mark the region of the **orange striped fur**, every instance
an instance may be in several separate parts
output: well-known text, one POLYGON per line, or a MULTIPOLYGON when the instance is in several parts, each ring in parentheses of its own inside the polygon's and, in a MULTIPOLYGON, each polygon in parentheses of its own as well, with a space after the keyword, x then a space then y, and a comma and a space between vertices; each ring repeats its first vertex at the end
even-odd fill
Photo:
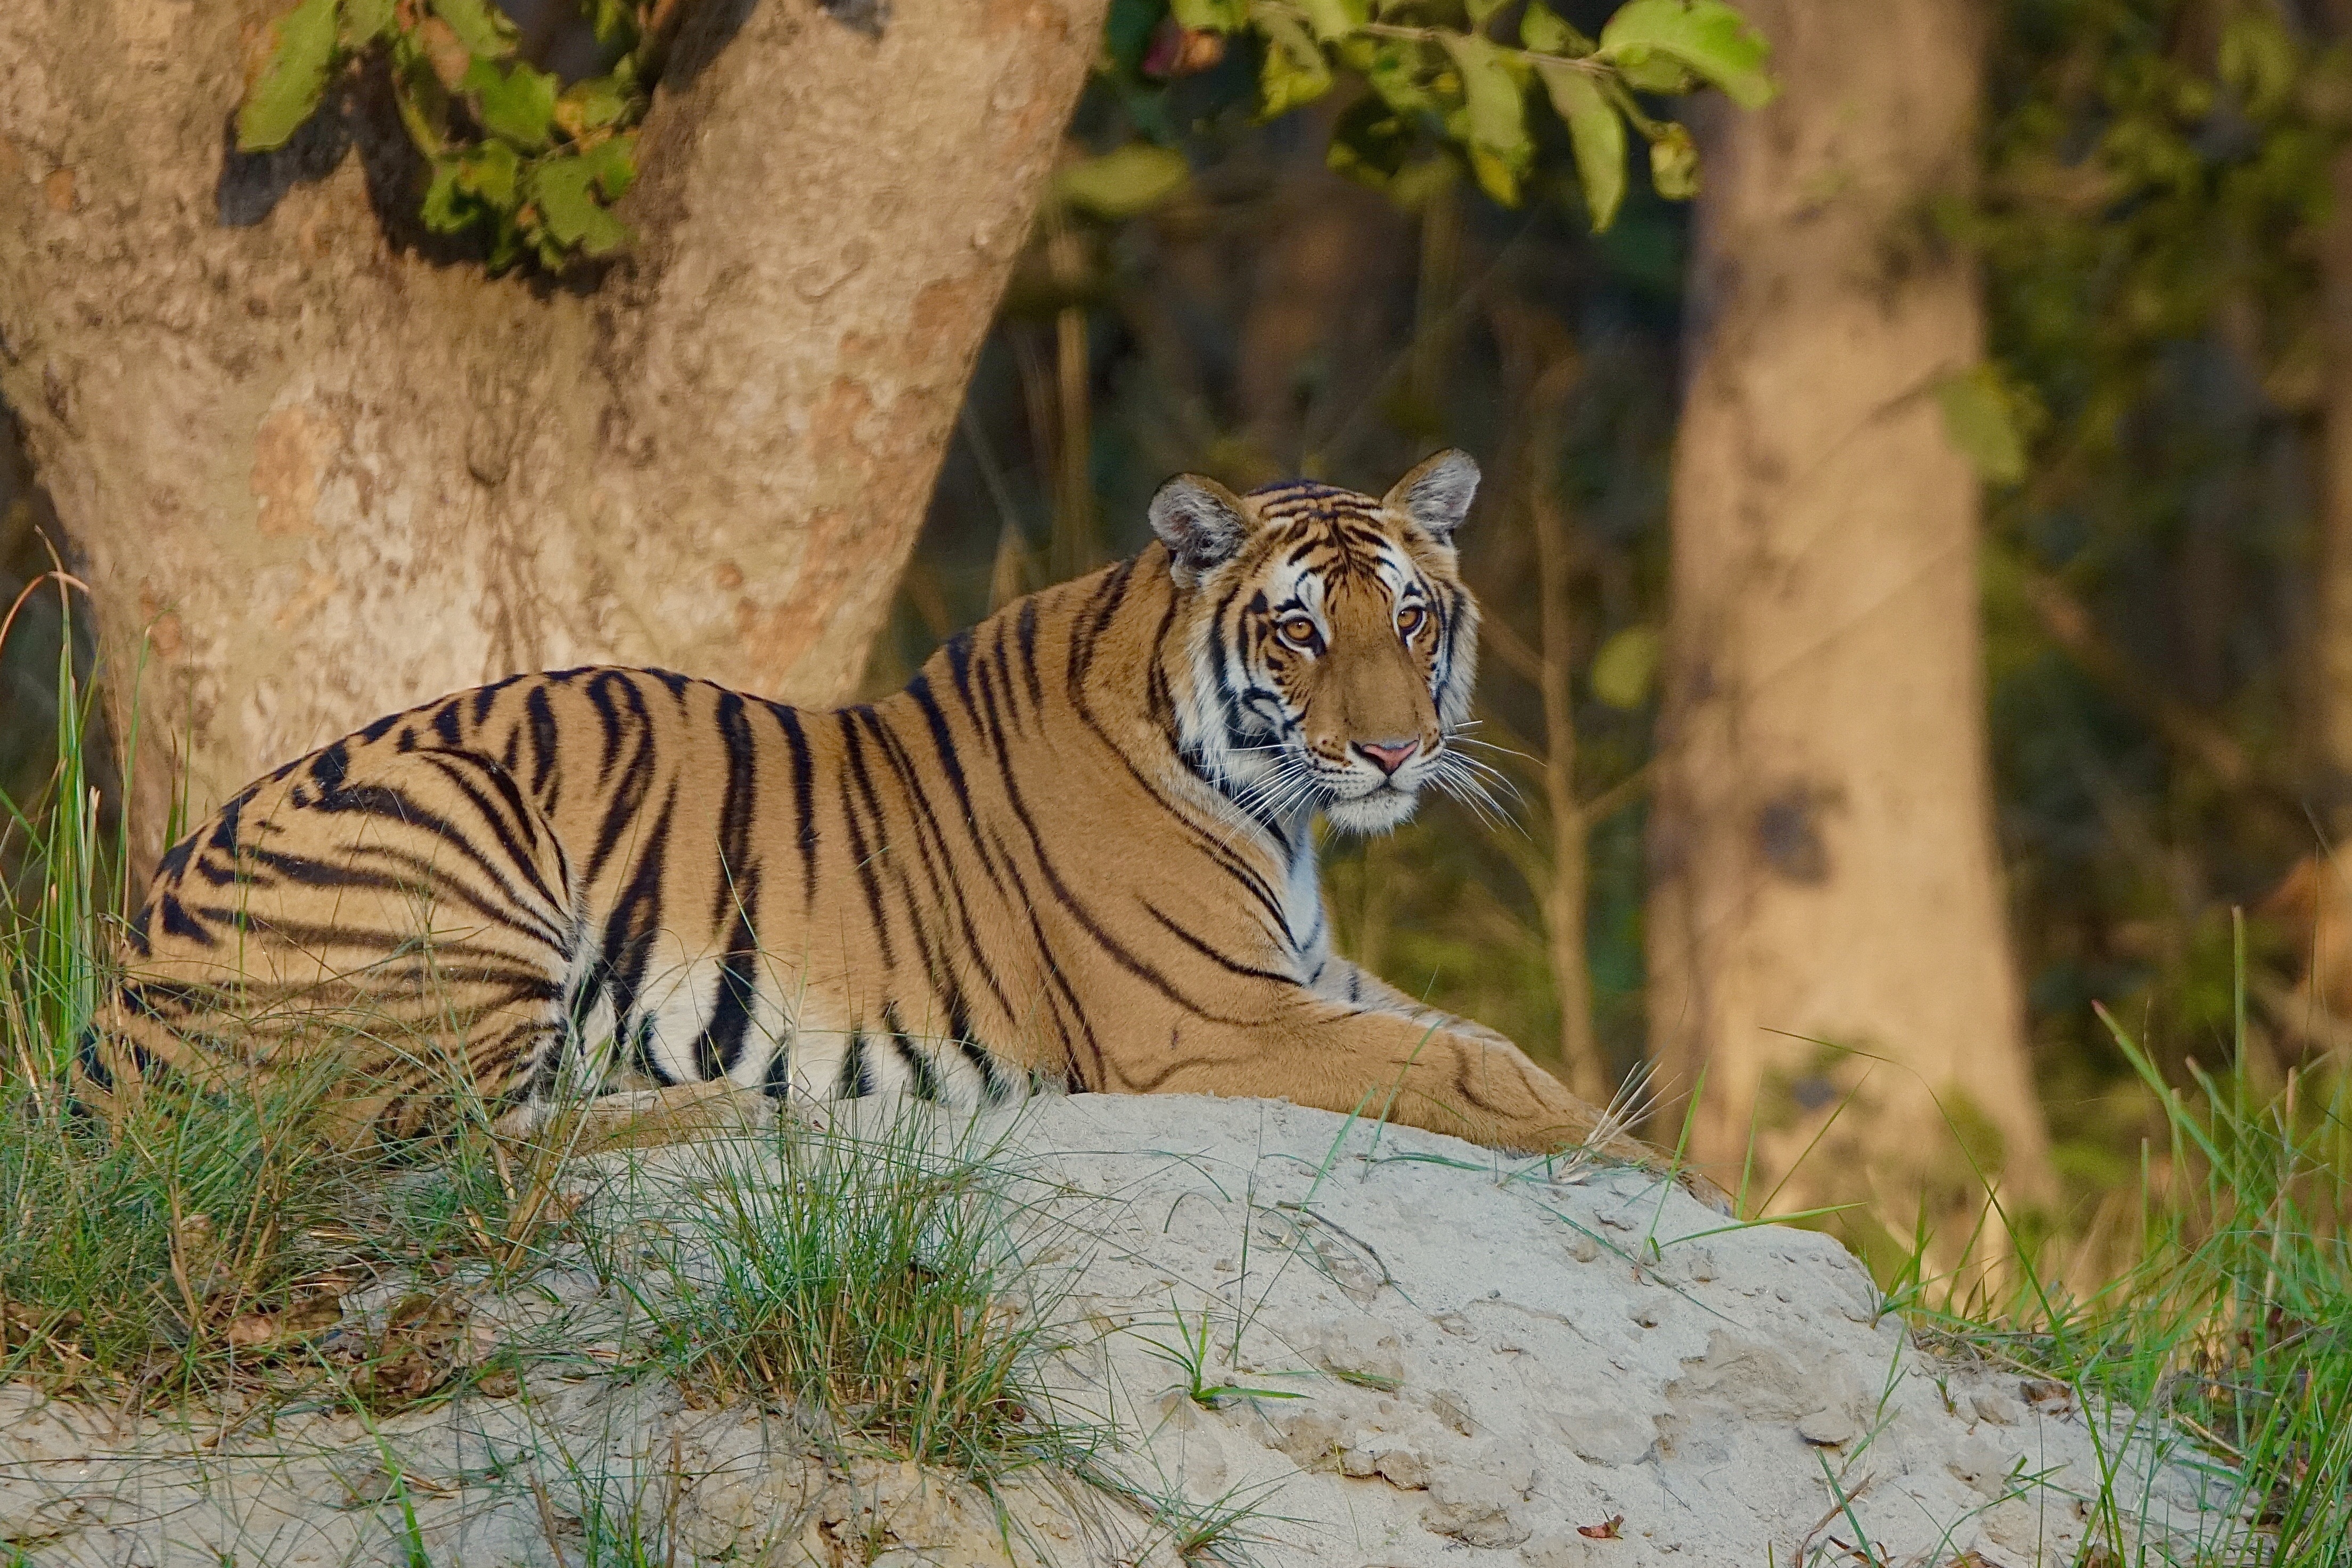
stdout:
POLYGON ((1592 1138, 1600 1117, 1502 1038, 1420 1005, 1332 952, 1318 883, 1312 820, 1373 831, 1404 819, 1421 789, 1467 779, 1455 732, 1467 717, 1477 619, 1451 545, 1478 476, 1465 455, 1441 454, 1379 498, 1299 482, 1238 497, 1202 478, 1171 480, 1151 504, 1157 542, 1134 559, 1021 601, 943 647, 900 694, 834 712, 799 710, 673 674, 604 667, 513 677, 384 718, 253 784, 165 857, 132 927, 124 978, 81 1051, 79 1092, 105 1113, 158 1074, 216 1083, 345 1052, 349 1124, 402 1137, 429 1129, 465 1084, 518 1128, 573 1095, 726 1081, 744 1091, 821 1099, 894 1092, 962 1103, 999 1099, 1041 1082, 1082 1091, 1272 1096, 1345 1113, 1360 1109, 1511 1148, 1550 1151, 1592 1138))

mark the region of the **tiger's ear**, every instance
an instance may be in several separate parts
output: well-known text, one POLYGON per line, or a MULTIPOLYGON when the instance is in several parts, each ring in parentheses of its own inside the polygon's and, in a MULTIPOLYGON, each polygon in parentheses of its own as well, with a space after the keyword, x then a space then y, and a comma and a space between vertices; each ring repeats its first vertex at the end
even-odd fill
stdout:
POLYGON ((1460 449, 1447 449, 1429 457, 1404 476, 1383 498, 1383 506, 1402 512, 1441 543, 1448 542, 1469 511, 1481 475, 1477 463, 1460 449))
POLYGON ((1179 581, 1188 585, 1229 559, 1239 550, 1249 530, 1240 497, 1213 479, 1187 473, 1168 480, 1154 495, 1147 509, 1150 527, 1172 556, 1179 581))

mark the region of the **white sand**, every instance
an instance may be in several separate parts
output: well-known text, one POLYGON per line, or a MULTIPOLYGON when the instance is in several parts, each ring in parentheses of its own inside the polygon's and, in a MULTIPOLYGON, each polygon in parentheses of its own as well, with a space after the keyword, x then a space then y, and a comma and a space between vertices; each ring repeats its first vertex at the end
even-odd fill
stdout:
MULTIPOLYGON (((1110 1463, 1198 1517, 1254 1504, 1223 1550, 1264 1563, 1358 1568, 1836 1563, 2053 1564, 2074 1563, 2103 1493, 2121 1501, 2124 1562, 2161 1561, 2221 1543, 2229 1479, 2120 1411, 2095 1416, 2009 1373, 1941 1364, 1914 1347, 1853 1259, 1826 1237, 1772 1226, 1738 1228, 1683 1195, 1626 1171, 1587 1171, 1563 1183, 1453 1140, 1263 1102, 1089 1096, 1041 1102, 988 1125, 1023 1153, 1025 1255, 1073 1343, 1048 1368, 1066 1414, 1112 1422, 1121 1439, 1110 1463), (1167 1354, 1206 1325, 1204 1381, 1297 1396, 1193 1402, 1167 1354)), ((583 1270, 553 1270, 530 1288, 480 1301, 477 1323, 538 1349, 519 1398, 466 1397, 366 1426, 348 1415, 299 1414, 193 1434, 0 1388, 0 1533, 42 1564, 408 1563, 399 1475, 434 1564, 583 1564, 581 1513, 635 1506, 656 1536, 667 1520, 679 1562, 1002 1563, 991 1506, 969 1488, 901 1466, 845 1459, 790 1420, 742 1409, 691 1410, 665 1379, 612 1375, 637 1341, 626 1303, 583 1270)), ((1169 1526, 1081 1486, 1036 1480, 1006 1494, 1019 1561, 1068 1563, 1171 1560, 1169 1526)), ((767 1160, 761 1146, 688 1145, 601 1166, 614 1187, 593 1211, 656 1242, 709 1182, 711 1160, 767 1160)), ((348 1304, 355 1323, 405 1289, 391 1283, 348 1304)))

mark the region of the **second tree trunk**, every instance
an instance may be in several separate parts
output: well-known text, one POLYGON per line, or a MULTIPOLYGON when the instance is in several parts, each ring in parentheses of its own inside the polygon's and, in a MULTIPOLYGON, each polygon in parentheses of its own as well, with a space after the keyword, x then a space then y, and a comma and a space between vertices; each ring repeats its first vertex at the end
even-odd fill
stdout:
POLYGON ((1943 428, 1937 389, 1980 358, 1982 333, 1973 267, 1937 239, 1928 213, 1937 196, 1966 193, 1972 173, 1979 69, 1976 9, 1961 0, 1779 2, 1748 7, 1771 43, 1782 94, 1764 111, 1723 120, 1707 150, 1694 280, 1690 371, 1675 478, 1673 601, 1649 927, 1652 1044, 1670 1095, 1704 1084, 1692 1125, 1692 1154, 1727 1184, 1749 1168, 1748 1198, 1780 1210, 1863 1201, 1906 1234, 1922 1199, 1947 1216, 1981 1201, 1979 1170, 2012 1197, 2049 1193, 2046 1136, 2030 1077, 1991 824, 1979 618, 1979 484, 1943 428))

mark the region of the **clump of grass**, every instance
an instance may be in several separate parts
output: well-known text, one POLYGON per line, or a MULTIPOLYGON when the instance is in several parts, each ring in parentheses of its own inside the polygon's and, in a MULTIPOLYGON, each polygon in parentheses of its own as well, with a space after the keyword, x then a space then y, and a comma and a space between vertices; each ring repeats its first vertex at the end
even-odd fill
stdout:
POLYGON ((307 1299, 319 1294, 323 1258, 307 1230, 336 1210, 338 1181, 320 1167, 326 1157, 303 1126, 306 1097, 299 1093, 187 1097, 152 1093, 111 1137, 62 1107, 38 1085, 12 1081, 0 1092, 0 1379, 26 1374, 55 1385, 137 1385, 183 1390, 210 1383, 287 1343, 307 1299))
MULTIPOLYGON (((695 1203, 664 1257, 674 1294, 648 1306, 663 1337, 664 1356, 692 1386, 823 1414, 840 1434, 897 1457, 942 1468, 987 1486, 1032 1465, 1088 1469, 1096 1434, 1058 1419, 1036 1374, 1057 1343, 1053 1296, 1022 1263, 1014 1233, 1024 1206, 999 1151, 960 1138, 937 1142, 929 1118, 910 1110, 871 1134, 853 1126, 811 1130, 781 1125, 772 1140, 728 1140, 698 1147, 695 1203)), ((614 1276, 627 1270, 609 1255, 600 1264, 614 1276)))
MULTIPOLYGON (((2228 1477, 2229 1510, 2261 1532, 2260 1561, 2284 1568, 2339 1568, 2352 1562, 2352 1075, 2337 1065, 2291 1073, 2267 1095, 2250 1083, 2242 1048, 2223 1074, 2191 1068, 2190 1085, 2168 1085, 2143 1046, 2102 1011, 2114 1040, 2162 1109, 2164 1137, 2143 1153, 2137 1237, 2096 1285, 2074 1286, 2021 1256, 2009 1301, 1934 1301, 1917 1285, 1898 1301, 1931 1328, 2070 1385, 2090 1408, 2126 1406, 2186 1435, 2228 1477)), ((2111 1474, 2094 1507, 2100 1563, 2120 1566, 2136 1536, 2128 1524, 2137 1500, 2111 1474)))
POLYGON ((104 831, 93 705, 73 667, 69 621, 58 671, 56 762, 44 791, 29 802, 0 799, 0 855, 17 875, 0 883, 0 1379, 28 1375, 56 1385, 203 1384, 280 1339, 320 1260, 306 1230, 333 1210, 341 1186, 310 1125, 319 1096, 315 1082, 287 1082, 247 1092, 194 1093, 158 1087, 110 1133, 73 1103, 66 1072, 106 982, 113 922, 126 898, 124 842, 104 831))

